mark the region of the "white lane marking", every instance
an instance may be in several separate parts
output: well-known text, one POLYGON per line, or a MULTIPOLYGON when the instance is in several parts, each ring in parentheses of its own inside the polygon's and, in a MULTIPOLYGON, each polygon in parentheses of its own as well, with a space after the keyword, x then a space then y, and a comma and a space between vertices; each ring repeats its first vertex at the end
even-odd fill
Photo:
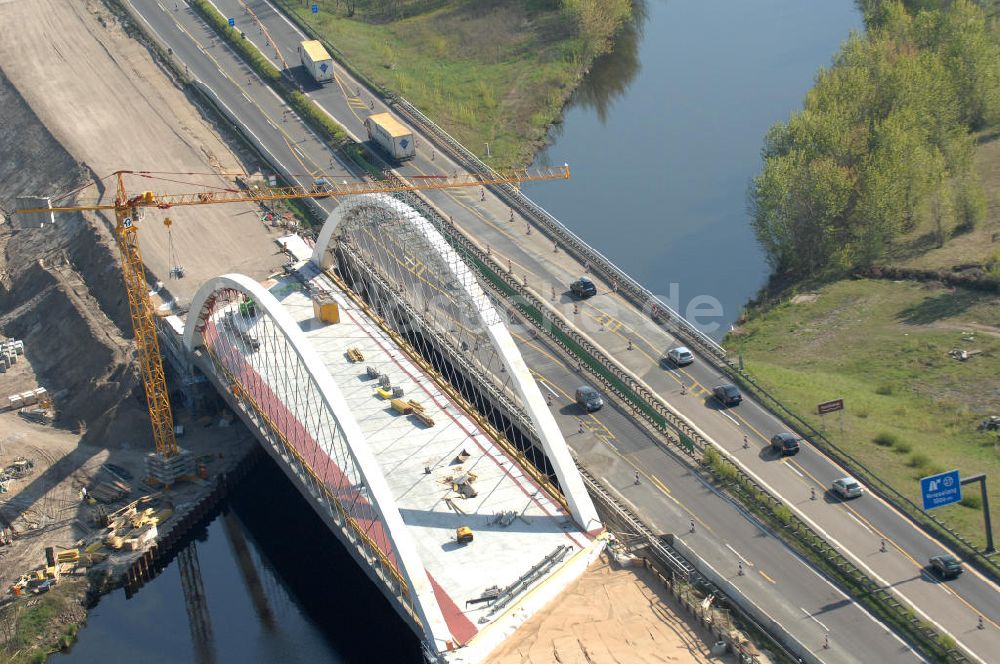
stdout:
MULTIPOLYGON (((915 602, 894 585, 889 583, 872 569, 861 557, 842 544, 792 502, 787 506, 829 543, 847 557, 873 580, 902 600, 922 618, 933 625, 941 632, 955 638, 956 644, 969 656, 976 661, 986 663, 983 659, 952 633, 931 617, 915 602)), ((773 495, 782 496, 749 467, 741 463, 737 457, 715 441, 689 419, 683 418, 687 424, 731 462, 740 466, 756 481, 773 495)), ((670 404, 661 395, 661 400, 676 412, 670 404)))
POLYGON ((822 627, 825 631, 830 632, 829 628, 816 618, 808 611, 805 608, 799 607, 802 612, 808 617, 814 621, 822 627))
POLYGON ((799 471, 791 464, 787 462, 784 462, 783 465, 784 465, 793 472, 799 476, 799 477, 804 479, 804 475, 799 471))
POLYGON ((730 544, 726 543, 725 546, 731 550, 741 561, 745 563, 749 566, 754 567, 753 562, 747 559, 734 548, 730 544))
MULTIPOLYGON (((280 17, 301 37, 305 40, 306 35, 300 30, 296 24, 292 21, 282 12, 277 9, 269 0, 265 0, 265 3, 280 17)), ((264 22, 264 17, 260 19, 264 22)), ((257 17, 261 17, 259 13, 257 17)))
POLYGON ((559 398, 559 396, 546 382, 541 380, 536 381, 541 385, 555 398, 559 398))
POLYGON ((848 515, 853 519, 867 531, 872 534, 874 533, 864 522, 859 519, 852 513, 848 510, 848 515))
POLYGON ((725 417, 732 421, 734 425, 739 429, 740 425, 738 421, 730 415, 724 410, 719 410, 718 412, 725 417))

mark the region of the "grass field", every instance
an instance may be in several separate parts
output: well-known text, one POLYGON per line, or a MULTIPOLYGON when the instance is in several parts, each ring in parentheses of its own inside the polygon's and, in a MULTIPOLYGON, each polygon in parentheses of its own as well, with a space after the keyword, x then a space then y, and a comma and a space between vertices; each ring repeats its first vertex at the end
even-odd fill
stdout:
MULTIPOLYGON (((726 341, 730 351, 743 351, 748 371, 779 398, 893 486, 916 501, 919 496, 917 477, 958 467, 964 475, 984 471, 990 477, 992 505, 1000 505, 1000 448, 995 447, 996 434, 976 432, 977 424, 988 414, 1000 414, 1000 295, 950 290, 937 285, 887 281, 845 280, 821 288, 815 301, 796 304, 786 302, 752 318, 726 341), (822 422, 815 414, 815 403, 838 398, 846 400, 844 416, 832 415, 822 422), (983 352, 962 363, 951 358, 947 352, 955 347, 983 352)), ((936 514, 977 544, 984 542, 981 507, 977 495, 956 506, 939 509, 936 514)))
POLYGON ((349 59, 354 66, 381 85, 405 97, 477 155, 485 156, 485 143, 490 143, 491 163, 498 166, 522 165, 529 162, 590 62, 587 42, 579 36, 575 25, 557 3, 528 0, 441 0, 437 2, 406 2, 408 17, 397 19, 359 11, 349 19, 341 1, 319 0, 320 14, 312 16, 307 3, 294 0, 279 0, 278 4, 318 30, 349 59))
POLYGON ((12 664, 39 664, 45 661, 50 653, 69 647, 74 642, 79 626, 76 622, 86 616, 79 602, 88 582, 81 579, 64 579, 50 591, 35 598, 24 599, 7 606, 0 614, 0 661, 12 664))

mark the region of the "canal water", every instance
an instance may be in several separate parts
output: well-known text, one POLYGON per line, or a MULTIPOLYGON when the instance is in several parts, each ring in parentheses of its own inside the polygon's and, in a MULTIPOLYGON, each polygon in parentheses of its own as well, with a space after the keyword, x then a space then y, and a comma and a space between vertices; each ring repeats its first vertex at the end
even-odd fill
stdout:
POLYGON ((760 147, 768 127, 799 108, 819 66, 825 66, 850 31, 864 28, 854 0, 730 0, 722 3, 699 0, 646 0, 636 3, 644 14, 620 41, 614 53, 598 62, 568 105, 563 121, 550 131, 551 144, 538 155, 536 165, 569 163, 573 176, 568 183, 536 185, 525 190, 538 203, 654 293, 683 313, 694 297, 709 296, 721 303, 722 316, 702 318, 703 329, 719 338, 766 280, 770 270, 749 226, 746 195, 750 181, 760 168, 760 147))
MULTIPOLYGON (((748 183, 759 168, 760 141, 769 126, 798 108, 818 66, 827 64, 841 41, 862 23, 853 0, 732 0, 725 2, 646 0, 639 5, 642 14, 611 55, 601 60, 575 95, 537 162, 570 162, 574 174, 571 183, 532 187, 533 198, 654 292, 669 297, 674 283, 681 311, 698 294, 718 298, 724 314, 716 319, 720 334, 767 277, 767 267, 748 225, 745 202, 748 183)), ((290 663, 419 662, 419 643, 270 459, 265 459, 226 503, 227 513, 213 520, 191 544, 200 567, 210 646, 199 649, 192 634, 177 560, 129 600, 121 590, 99 600, 72 651, 51 657, 53 664, 290 663)))
POLYGON ((334 664, 384 662, 421 662, 418 640, 271 459, 266 456, 229 496, 225 510, 187 545, 194 552, 200 573, 205 609, 197 614, 209 619, 196 621, 201 633, 210 633, 209 639, 193 639, 178 559, 128 600, 122 588, 100 599, 70 652, 53 655, 49 664, 107 664, 117 662, 133 664, 334 664))

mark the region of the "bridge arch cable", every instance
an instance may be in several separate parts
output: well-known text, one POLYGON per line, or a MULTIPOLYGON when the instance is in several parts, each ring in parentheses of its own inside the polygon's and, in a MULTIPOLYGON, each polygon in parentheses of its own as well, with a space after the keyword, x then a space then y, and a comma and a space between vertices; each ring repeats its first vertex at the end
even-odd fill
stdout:
POLYGON ((394 529, 387 516, 394 508, 391 498, 381 505, 371 486, 382 479, 364 471, 356 447, 318 382, 284 328, 259 301, 272 296, 246 277, 246 290, 227 283, 239 275, 230 275, 209 282, 193 299, 190 324, 194 326, 184 341, 188 348, 200 348, 258 429, 269 434, 271 444, 327 512, 321 515, 335 525, 367 562, 368 570, 388 588, 419 623, 423 613, 412 593, 412 572, 398 546, 399 529, 394 529), (261 290, 259 295, 250 293, 252 285, 261 290))
POLYGON ((429 237, 444 238, 446 233, 421 233, 422 223, 442 230, 429 220, 437 217, 419 213, 408 200, 386 205, 386 197, 370 197, 370 204, 354 203, 333 237, 337 262, 346 281, 392 329, 398 333, 479 412, 500 435, 517 448, 554 487, 559 488, 558 478, 542 447, 520 395, 506 369, 502 356, 487 334, 486 326, 501 321, 508 325, 514 322, 505 305, 484 293, 478 302, 458 280, 475 280, 471 259, 448 244, 433 246, 429 237))

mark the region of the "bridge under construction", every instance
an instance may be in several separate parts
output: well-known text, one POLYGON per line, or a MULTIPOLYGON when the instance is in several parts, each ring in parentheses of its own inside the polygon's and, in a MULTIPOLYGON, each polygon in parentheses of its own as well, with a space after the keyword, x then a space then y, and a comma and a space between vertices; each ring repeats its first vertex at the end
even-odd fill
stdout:
POLYGON ((194 297, 183 329, 176 320, 169 328, 180 332, 190 371, 206 374, 421 640, 428 655, 463 662, 481 661, 518 627, 583 572, 605 547, 604 530, 558 426, 507 329, 501 307, 488 296, 465 261, 419 212, 387 194, 348 198, 330 216, 313 248, 296 235, 280 239, 289 257, 284 272, 262 283, 234 273, 205 282, 194 297))

